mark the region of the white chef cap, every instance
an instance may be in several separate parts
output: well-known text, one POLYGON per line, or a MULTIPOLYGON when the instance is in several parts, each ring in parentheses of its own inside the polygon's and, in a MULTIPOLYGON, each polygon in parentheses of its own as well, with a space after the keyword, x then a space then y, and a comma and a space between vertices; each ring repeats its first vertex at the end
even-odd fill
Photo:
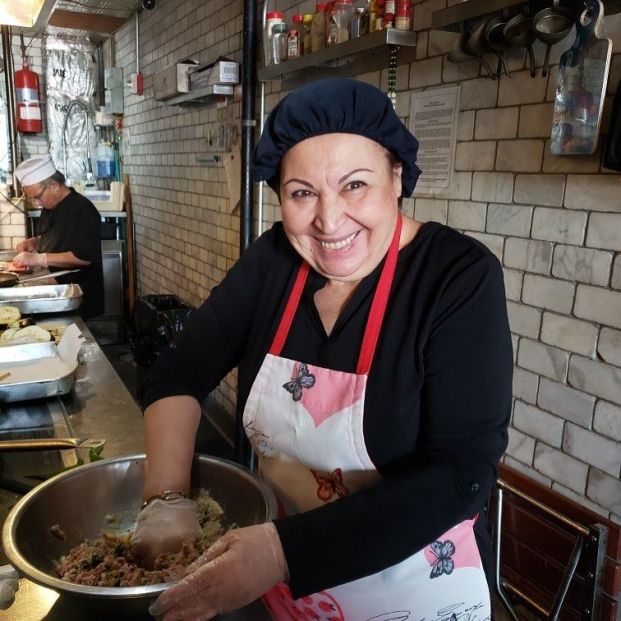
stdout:
POLYGON ((19 164, 15 170, 15 175, 23 186, 27 186, 39 183, 47 179, 57 171, 50 155, 46 154, 32 157, 19 164))

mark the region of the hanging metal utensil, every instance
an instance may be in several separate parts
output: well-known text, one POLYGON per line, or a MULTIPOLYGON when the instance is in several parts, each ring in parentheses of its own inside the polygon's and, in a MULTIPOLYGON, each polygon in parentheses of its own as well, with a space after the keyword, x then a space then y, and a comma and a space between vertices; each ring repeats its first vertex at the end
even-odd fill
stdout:
POLYGON ((533 18, 525 14, 518 14, 509 20, 506 24, 503 30, 503 34, 508 43, 514 47, 526 49, 528 54, 530 73, 531 77, 536 77, 536 71, 533 47, 536 37, 533 27, 533 18))
POLYGON ((493 77, 493 73, 491 68, 485 59, 481 57, 480 58, 466 52, 464 49, 465 42, 468 36, 462 31, 460 38, 455 42, 452 48, 447 55, 447 59, 451 62, 457 64, 475 60, 479 62, 479 64, 483 66, 487 73, 488 77, 493 77))
POLYGON ((586 9, 582 12, 576 26, 577 34, 574 45, 561 56, 557 80, 551 137, 551 152, 558 155, 581 154, 591 154, 596 150, 608 79, 612 50, 612 41, 601 34, 601 25, 604 12, 603 3, 599 0, 585 0, 586 9))
POLYGON ((512 44, 507 40, 504 34, 504 28, 508 22, 508 18, 504 16, 497 16, 490 19, 486 24, 484 30, 484 37, 487 44, 495 53, 498 58, 498 63, 496 73, 499 77, 503 70, 507 77, 510 77, 510 73, 504 52, 511 48, 512 44))
POLYGON ((552 46, 566 37, 570 32, 574 24, 574 17, 572 12, 568 9, 559 7, 559 0, 554 0, 553 6, 542 10, 535 14, 533 21, 533 27, 536 38, 546 44, 546 51, 541 76, 546 77, 548 73, 550 53, 552 46))
POLYGON ((470 35, 466 40, 464 46, 464 51, 478 59, 480 63, 484 66, 490 78, 495 80, 496 76, 483 57, 485 53, 487 53, 491 51, 487 45, 485 39, 485 31, 486 21, 483 21, 475 26, 470 35))

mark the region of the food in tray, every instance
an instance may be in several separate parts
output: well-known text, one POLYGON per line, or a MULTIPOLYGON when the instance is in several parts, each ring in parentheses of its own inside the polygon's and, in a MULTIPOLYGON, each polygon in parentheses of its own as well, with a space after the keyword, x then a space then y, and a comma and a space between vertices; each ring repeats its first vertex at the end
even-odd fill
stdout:
POLYGON ((8 325, 17 321, 21 320, 21 313, 18 307, 8 305, 6 306, 0 306, 0 324, 8 325))
POLYGON ((0 346, 48 342, 52 340, 59 340, 62 333, 57 332, 55 333, 34 324, 33 320, 29 318, 22 318, 19 309, 13 306, 0 306, 0 346))
POLYGON ((59 343, 68 325, 63 324, 43 323, 39 323, 38 326, 43 329, 47 331, 51 334, 53 340, 59 343))
MULTIPOLYGON (((162 554, 156 560, 153 570, 147 570, 140 566, 137 558, 131 553, 130 546, 131 533, 104 533, 97 539, 79 544, 70 550, 68 554, 62 557, 56 567, 57 574, 65 581, 91 586, 112 587, 129 587, 156 584, 178 580, 184 577, 186 567, 196 560, 225 530, 223 526, 224 513, 222 507, 203 489, 198 494, 193 496, 198 504, 199 520, 203 530, 202 536, 195 542, 184 543, 180 552, 173 554, 162 554)), ((54 525, 50 529, 60 529, 61 525, 54 525)))
POLYGON ((0 334, 0 345, 12 345, 36 343, 48 342, 52 340, 52 336, 50 332, 35 325, 31 325, 23 328, 16 328, 10 327, 0 334))

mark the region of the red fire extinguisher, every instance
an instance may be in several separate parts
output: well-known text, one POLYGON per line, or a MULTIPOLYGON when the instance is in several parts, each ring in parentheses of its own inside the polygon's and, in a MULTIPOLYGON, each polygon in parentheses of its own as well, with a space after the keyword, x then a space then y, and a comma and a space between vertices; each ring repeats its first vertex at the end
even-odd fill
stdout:
POLYGON ((22 69, 15 71, 15 79, 17 110, 17 127, 20 132, 25 133, 38 133, 43 131, 42 122, 41 108, 39 100, 39 78, 38 74, 30 70, 28 64, 24 64, 22 69))

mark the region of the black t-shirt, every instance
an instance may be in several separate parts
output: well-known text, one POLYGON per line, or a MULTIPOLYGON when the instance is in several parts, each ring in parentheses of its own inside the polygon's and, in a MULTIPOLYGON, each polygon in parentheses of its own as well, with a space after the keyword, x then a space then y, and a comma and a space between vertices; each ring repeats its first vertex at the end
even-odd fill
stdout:
MULTIPOLYGON (((56 253, 71 251, 78 258, 91 263, 75 273, 57 277, 57 281, 62 284, 71 283, 78 283, 81 287, 84 295, 80 311, 81 316, 86 319, 102 314, 104 310, 104 293, 101 242, 101 215, 90 201, 70 187, 70 193, 53 209, 43 209, 40 216, 38 233, 41 237, 38 251, 56 253)), ((65 268, 49 267, 51 273, 65 268)))
MULTIPOLYGON (((422 549, 457 523, 474 516, 484 505, 497 477, 497 464, 506 447, 511 405, 512 353, 501 266, 489 250, 477 241, 438 223, 424 223, 413 241, 400 250, 394 281, 368 382, 364 410, 364 434, 369 454, 383 478, 379 483, 311 511, 275 520, 290 571, 290 586, 295 598, 359 578, 393 565, 422 549)), ((279 222, 252 245, 188 322, 175 348, 165 351, 154 367, 145 392, 144 407, 160 398, 184 393, 202 400, 234 366, 238 366, 238 424, 253 381, 271 343, 300 263, 279 222)), ((354 372, 373 294, 383 262, 356 289, 328 337, 312 299, 326 281, 312 270, 281 356, 343 371, 354 372)), ((489 562, 485 541, 478 540, 484 562, 489 562)))

